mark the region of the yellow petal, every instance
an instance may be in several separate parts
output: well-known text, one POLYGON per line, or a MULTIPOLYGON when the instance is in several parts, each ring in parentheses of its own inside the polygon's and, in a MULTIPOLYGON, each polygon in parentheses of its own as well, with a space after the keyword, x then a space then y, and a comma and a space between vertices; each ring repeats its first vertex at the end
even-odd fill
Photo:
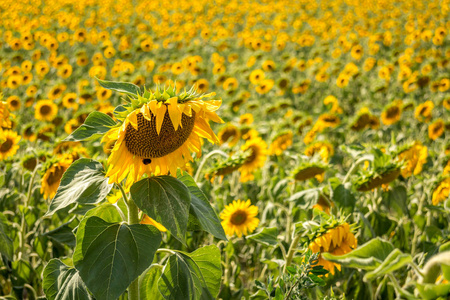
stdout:
POLYGON ((157 134, 159 135, 161 130, 162 124, 164 120, 164 118, 166 111, 167 110, 166 105, 161 105, 158 109, 156 116, 156 126, 157 134))
POLYGON ((177 101, 177 97, 174 97, 167 100, 168 104, 169 102, 168 109, 169 115, 175 130, 176 131, 181 124, 181 112, 178 106, 177 101))

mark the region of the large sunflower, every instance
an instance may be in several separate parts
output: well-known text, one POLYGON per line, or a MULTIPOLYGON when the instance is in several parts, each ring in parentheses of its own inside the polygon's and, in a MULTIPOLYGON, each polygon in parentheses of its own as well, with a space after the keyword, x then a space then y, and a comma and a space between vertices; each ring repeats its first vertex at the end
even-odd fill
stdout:
POLYGON ((268 151, 267 144, 260 137, 256 137, 249 140, 242 146, 241 150, 245 152, 248 151, 249 155, 244 163, 240 169, 241 175, 240 182, 246 182, 254 179, 253 172, 257 169, 263 167, 266 160, 268 151))
POLYGON ((4 130, 0 129, 0 161, 5 159, 15 154, 19 148, 18 144, 21 138, 21 136, 17 135, 17 133, 11 130, 4 130))
POLYGON ((128 188, 145 174, 163 175, 168 174, 175 175, 178 168, 184 167, 188 161, 192 161, 191 150, 201 156, 201 138, 205 138, 213 143, 219 143, 218 139, 210 127, 208 121, 211 120, 222 124, 222 119, 214 112, 220 107, 222 100, 203 101, 202 98, 213 96, 214 94, 199 96, 192 90, 176 96, 176 88, 162 89, 158 87, 154 93, 146 91, 143 96, 133 100, 131 104, 123 107, 127 109, 116 116, 120 123, 106 133, 101 142, 109 143, 112 139, 116 141, 108 159, 107 175, 110 183, 114 182, 119 183, 127 177, 126 186, 128 188))
POLYGON ((236 234, 239 238, 243 235, 247 235, 255 230, 259 223, 259 219, 256 217, 258 213, 258 207, 251 204, 250 200, 244 201, 238 200, 226 206, 224 210, 221 212, 220 217, 223 221, 221 223, 223 227, 226 234, 230 236, 236 234))

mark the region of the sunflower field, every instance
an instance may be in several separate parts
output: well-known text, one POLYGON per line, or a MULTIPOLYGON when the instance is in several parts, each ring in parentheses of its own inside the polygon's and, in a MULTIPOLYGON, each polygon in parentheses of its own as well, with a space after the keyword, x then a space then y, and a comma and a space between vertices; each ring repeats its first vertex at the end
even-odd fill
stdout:
POLYGON ((0 13, 0 299, 97 299, 101 300, 308 299, 450 299, 450 0, 213 0, 151 0, 1 0, 0 13))

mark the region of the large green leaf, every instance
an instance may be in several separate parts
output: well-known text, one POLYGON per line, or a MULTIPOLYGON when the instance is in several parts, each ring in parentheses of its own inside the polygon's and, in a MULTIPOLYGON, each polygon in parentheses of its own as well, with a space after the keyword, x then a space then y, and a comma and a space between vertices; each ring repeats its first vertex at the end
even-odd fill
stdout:
POLYGON ((58 259, 52 259, 45 268, 43 274, 43 289, 48 300, 81 299, 92 299, 88 291, 77 270, 73 267, 69 267, 58 259))
POLYGON ((450 283, 441 284, 427 283, 423 284, 419 283, 416 283, 416 287, 419 292, 422 299, 426 300, 443 299, 447 299, 448 295, 450 292, 450 283))
POLYGON ((132 185, 130 190, 132 198, 140 209, 153 219, 160 223, 180 241, 185 244, 185 235, 187 227, 191 198, 188 188, 180 181, 170 176, 166 175, 146 178, 132 185))
POLYGON ((8 222, 5 216, 0 211, 0 253, 4 255, 8 260, 12 261, 13 259, 13 252, 14 252, 12 239, 7 235, 8 230, 9 231, 8 227, 8 222))
POLYGON ((162 269, 159 267, 150 267, 139 279, 140 299, 147 300, 162 300, 164 299, 158 289, 158 281, 162 274, 162 269))
POLYGON ((107 222, 112 223, 117 223, 123 221, 124 221, 123 218, 120 213, 120 208, 116 206, 109 203, 104 203, 88 211, 85 215, 85 217, 96 216, 102 219, 107 222))
POLYGON ((114 184, 108 184, 108 178, 105 178, 104 170, 102 164, 91 159, 81 158, 74 162, 65 172, 62 177, 60 185, 50 205, 46 216, 52 215, 56 211, 66 207, 77 202, 83 204, 88 204, 97 203, 101 201, 105 198, 112 188, 114 184))
POLYGON ((62 244, 65 244, 72 248, 75 247, 76 242, 74 233, 73 232, 74 228, 78 225, 79 222, 75 215, 69 221, 65 223, 53 230, 49 231, 44 234, 44 236, 46 236, 53 240, 62 244))
POLYGON ((83 124, 70 134, 64 141, 79 141, 92 140, 97 138, 101 136, 111 129, 111 127, 116 125, 116 123, 111 117, 106 114, 99 112, 95 111, 90 113, 83 124))
POLYGON ((161 242, 161 236, 159 232, 155 227, 141 224, 128 225, 124 223, 109 223, 96 216, 86 218, 81 222, 77 232, 77 243, 73 258, 74 264, 85 284, 97 299, 117 299, 137 277, 146 269, 151 265, 155 253, 161 242))
POLYGON ((278 233, 278 229, 277 227, 273 227, 271 228, 263 228, 260 232, 247 236, 248 239, 254 240, 257 242, 270 246, 274 246, 278 244, 278 239, 277 241, 278 233))
POLYGON ((227 240, 226 236, 220 221, 214 210, 211 206, 207 198, 200 188, 197 185, 192 177, 186 172, 183 173, 179 172, 177 174, 178 179, 185 184, 189 191, 191 195, 191 200, 190 213, 198 222, 201 228, 206 231, 210 233, 216 237, 223 240, 227 240))
POLYGON ((216 299, 220 288, 220 282, 222 273, 221 269, 220 254, 220 250, 215 246, 208 246, 199 249, 190 254, 178 251, 170 257, 168 262, 165 267, 162 275, 158 282, 159 290, 165 299, 216 299))
POLYGON ((340 184, 334 189, 332 199, 333 197, 333 201, 337 203, 338 207, 353 208, 356 202, 356 199, 352 192, 348 189, 342 184, 340 184))
POLYGON ((107 89, 108 89, 122 93, 126 93, 127 94, 135 97, 136 99, 136 95, 140 95, 140 88, 136 85, 132 83, 122 82, 117 82, 101 80, 97 78, 97 80, 101 86, 107 89))
POLYGON ((332 255, 329 253, 322 253, 322 257, 330 261, 335 262, 347 267, 358 268, 366 270, 373 270, 377 268, 388 256, 394 249, 394 246, 389 242, 378 237, 368 242, 354 250, 344 255, 338 256, 332 255))
POLYGON ((382 263, 374 270, 368 273, 364 276, 364 280, 367 281, 371 280, 375 278, 383 276, 396 270, 402 267, 411 262, 412 262, 412 258, 410 254, 406 254, 402 253, 399 249, 394 249, 382 263))

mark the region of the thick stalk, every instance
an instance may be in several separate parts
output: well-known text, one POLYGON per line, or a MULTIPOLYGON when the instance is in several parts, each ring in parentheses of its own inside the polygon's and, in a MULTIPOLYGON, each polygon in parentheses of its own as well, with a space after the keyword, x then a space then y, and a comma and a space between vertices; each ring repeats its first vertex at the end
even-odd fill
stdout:
MULTIPOLYGON (((128 199, 126 198, 126 194, 123 192, 123 195, 128 206, 128 224, 132 225, 133 224, 139 224, 140 219, 139 218, 139 212, 138 208, 131 197, 128 199)), ((136 278, 130 285, 128 289, 128 299, 131 300, 139 300, 139 278, 136 278)), ((119 184, 119 186, 122 192, 123 190, 123 189, 119 184)))
POLYGON ((293 258, 296 251, 297 246, 300 240, 301 235, 297 235, 292 242, 289 249, 283 271, 284 274, 286 272, 286 268, 291 265, 292 261, 293 258))

